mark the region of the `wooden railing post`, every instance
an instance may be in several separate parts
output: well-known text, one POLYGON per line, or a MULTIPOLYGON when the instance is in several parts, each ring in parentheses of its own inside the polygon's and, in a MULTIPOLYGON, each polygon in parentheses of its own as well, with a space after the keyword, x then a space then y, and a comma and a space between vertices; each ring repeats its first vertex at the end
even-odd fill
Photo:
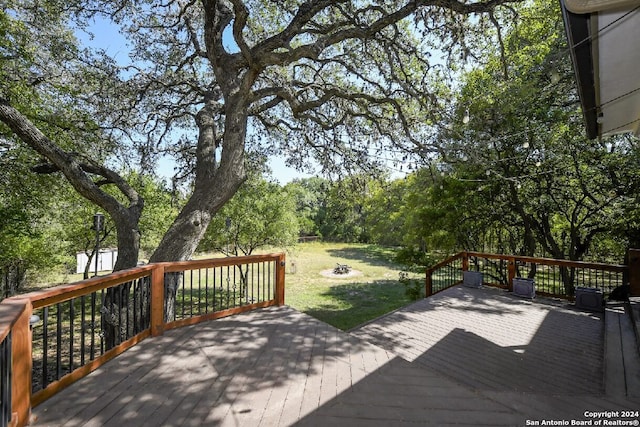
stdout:
POLYGON ((628 254, 628 279, 630 287, 630 296, 640 296, 640 249, 629 249, 628 254))
POLYGON ((277 305, 280 306, 285 304, 285 277, 286 263, 285 254, 283 253, 278 256, 276 263, 276 301, 277 305))
POLYGON ((154 265, 151 276, 151 308, 150 323, 151 335, 154 336, 162 335, 164 331, 164 309, 165 291, 164 264, 159 263, 154 265))
POLYGON ((432 275, 433 271, 433 270, 429 269, 426 271, 425 286, 425 297, 429 297, 429 296, 433 295, 432 275))
POLYGON ((508 289, 511 293, 513 290, 513 280, 516 276, 516 261, 514 257, 509 257, 508 260, 508 289))
POLYGON ((469 267, 469 256, 467 251, 463 251, 465 252, 462 252, 462 270, 464 271, 468 271, 469 267))
POLYGON ((30 421, 31 411, 32 371, 32 342, 30 326, 30 318, 32 314, 32 306, 30 301, 26 299, 11 298, 11 301, 4 301, 8 304, 24 305, 24 309, 14 324, 12 331, 12 385, 11 389, 12 397, 12 417, 10 425, 21 426, 27 425, 30 421))

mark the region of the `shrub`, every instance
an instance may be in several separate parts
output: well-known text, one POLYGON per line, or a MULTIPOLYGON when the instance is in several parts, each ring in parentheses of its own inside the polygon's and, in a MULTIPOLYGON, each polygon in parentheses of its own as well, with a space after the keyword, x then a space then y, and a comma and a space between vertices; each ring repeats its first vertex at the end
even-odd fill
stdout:
POLYGON ((403 271, 399 273, 399 281, 405 288, 405 294, 410 300, 414 301, 419 299, 422 297, 424 288, 424 281, 417 279, 413 279, 409 277, 409 272, 403 271))
POLYGON ((431 255, 428 253, 414 247, 408 246, 410 247, 404 247, 397 252, 395 257, 395 261, 408 267, 408 270, 415 272, 424 272, 427 268, 435 263, 431 255))

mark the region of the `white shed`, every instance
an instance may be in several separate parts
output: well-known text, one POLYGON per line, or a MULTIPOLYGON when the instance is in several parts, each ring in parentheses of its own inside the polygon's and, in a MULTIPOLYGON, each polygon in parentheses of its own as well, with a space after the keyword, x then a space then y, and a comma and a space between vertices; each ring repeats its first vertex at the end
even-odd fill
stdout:
MULTIPOLYGON (((100 250, 98 256, 98 271, 109 271, 113 270, 118 254, 117 248, 105 248, 100 250)), ((76 273, 84 273, 85 268, 89 258, 85 252, 77 252, 76 258, 77 260, 77 268, 76 273)), ((90 272, 95 272, 95 259, 92 259, 91 263, 90 272)))

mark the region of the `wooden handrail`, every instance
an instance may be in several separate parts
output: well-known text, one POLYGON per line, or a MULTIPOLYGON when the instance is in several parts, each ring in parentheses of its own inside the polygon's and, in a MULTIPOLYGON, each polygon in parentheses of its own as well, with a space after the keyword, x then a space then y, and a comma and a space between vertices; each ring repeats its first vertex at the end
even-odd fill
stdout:
POLYGON ((623 272, 627 269, 627 266, 623 265, 590 262, 566 260, 538 257, 522 256, 497 254, 477 252, 466 252, 468 256, 474 256, 484 258, 488 258, 506 260, 513 260, 523 262, 569 267, 582 268, 588 268, 602 270, 606 271, 623 272))
POLYGON ((198 260, 158 263, 163 265, 165 272, 175 272, 182 271, 186 269, 195 269, 217 267, 230 266, 268 261, 274 261, 279 260, 282 254, 273 253, 271 254, 265 254, 242 256, 233 257, 213 258, 198 260))
MULTIPOLYGON (((630 279, 632 283, 634 275, 629 266, 625 265, 621 265, 557 259, 538 257, 498 254, 469 251, 463 251, 449 257, 426 270, 426 296, 433 295, 432 276, 435 271, 444 267, 462 258, 462 271, 469 269, 469 258, 473 257, 505 261, 507 262, 507 289, 512 290, 513 283, 517 270, 518 263, 525 263, 568 268, 597 270, 621 274, 629 273, 630 279)), ((638 284, 636 293, 640 294, 640 286, 638 284)), ((640 279, 636 280, 640 283, 640 279)))
POLYGON ((12 341, 12 410, 13 416, 10 425, 21 427, 29 422, 31 408, 124 351, 149 336, 162 334, 165 329, 182 326, 262 307, 284 304, 285 262, 285 254, 264 254, 257 255, 174 262, 156 263, 120 271, 104 276, 99 276, 76 283, 59 286, 6 299, 0 302, 0 343, 11 333, 12 341), (150 323, 148 328, 103 354, 87 364, 76 369, 60 379, 54 387, 48 387, 31 396, 32 346, 31 329, 29 323, 33 310, 60 303, 139 279, 150 277, 151 292, 150 323), (165 273, 217 267, 251 264, 261 262, 274 262, 275 290, 271 300, 198 316, 180 321, 164 322, 164 299, 165 273))
POLYGON ((442 267, 447 265, 456 260, 465 256, 466 252, 463 251, 453 255, 427 269, 427 273, 431 273, 436 270, 442 267))
POLYGON ((61 285, 40 291, 33 292, 21 295, 22 298, 27 298, 32 302, 34 310, 35 309, 76 298, 80 296, 85 295, 150 275, 152 270, 156 268, 153 263, 145 266, 135 267, 130 269, 118 271, 105 276, 98 276, 78 282, 70 284, 61 285))
POLYGON ((28 301, 23 301, 18 303, 13 299, 6 299, 7 303, 0 304, 0 342, 2 342, 7 336, 26 308, 28 301))
POLYGON ((463 271, 467 266, 466 262, 467 258, 466 252, 463 251, 453 255, 445 259, 426 270, 425 285, 425 296, 428 297, 434 294, 433 289, 432 274, 437 270, 450 264, 455 261, 462 258, 463 262, 463 271))

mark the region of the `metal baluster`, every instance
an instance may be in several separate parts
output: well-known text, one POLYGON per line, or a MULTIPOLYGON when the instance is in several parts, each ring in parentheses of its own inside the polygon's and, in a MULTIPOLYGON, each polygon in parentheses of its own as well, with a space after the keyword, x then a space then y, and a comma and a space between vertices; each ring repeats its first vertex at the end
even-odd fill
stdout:
MULTIPOLYGON (((216 295, 216 290, 219 288, 216 284, 216 270, 214 267, 213 272, 213 312, 218 311, 218 305, 216 295)), ((220 275, 220 283, 222 283, 222 275, 220 275)), ((220 270, 222 269, 218 269, 218 271, 220 270)))
POLYGON ((90 313, 91 319, 90 330, 91 328, 90 343, 90 360, 93 360, 95 356, 95 321, 96 321, 95 317, 96 311, 95 312, 96 304, 96 294, 94 291, 91 295, 91 308, 90 313))
POLYGON ((255 271, 257 267, 258 263, 256 262, 255 262, 251 264, 251 276, 250 274, 251 280, 250 278, 251 286, 251 292, 249 295, 249 278, 247 278, 247 294, 249 298, 249 302, 253 304, 257 301, 254 295, 255 294, 255 290, 254 289, 256 285, 255 284, 255 271))
POLYGON ((139 302, 138 295, 142 296, 142 289, 145 278, 141 278, 134 281, 133 296, 133 326, 133 335, 137 334, 142 331, 141 325, 142 321, 141 323, 142 306, 139 302), (140 310, 140 313, 137 312, 140 310))
POLYGON ((185 280, 186 280, 184 271, 181 272, 182 292, 181 298, 182 300, 182 319, 186 318, 185 317, 186 310, 185 303, 185 280))
MULTIPOLYGON (((198 295, 197 299, 198 315, 202 315, 202 269, 198 269, 198 295)), ((206 275, 206 270, 205 273, 206 275)))
POLYGON ((233 275, 233 307, 235 307, 237 303, 236 304, 237 299, 236 294, 237 283, 236 274, 236 266, 232 267, 233 275))
POLYGON ((268 278, 269 276, 268 284, 268 291, 269 299, 275 299, 275 286, 272 286, 273 272, 272 274, 271 268, 272 270, 272 265, 276 263, 275 262, 271 263, 272 262, 268 263, 268 278), (273 290, 271 289, 274 288, 273 290))
POLYGON ((11 359, 12 337, 11 331, 10 331, 1 344, 0 342, 0 377, 1 381, 0 386, 0 400, 2 411, 0 414, 0 425, 5 426, 9 425, 9 421, 11 417, 12 399, 11 385, 12 379, 12 364, 11 359))
POLYGON ((190 317, 193 317, 193 270, 190 270, 190 295, 189 293, 190 299, 190 317))
POLYGON ((80 345, 80 353, 81 351, 80 358, 81 358, 80 363, 83 367, 85 363, 85 344, 86 322, 86 308, 85 306, 86 302, 86 298, 83 294, 80 299, 81 303, 81 320, 80 327, 81 325, 80 331, 81 335, 80 340, 81 340, 80 345))
POLYGON ((102 289, 101 292, 100 305, 101 303, 100 316, 100 324, 101 326, 99 335, 100 337, 100 355, 104 354, 104 324, 105 326, 104 318, 104 314, 102 311, 104 307, 104 289, 102 289))
POLYGON ((143 307, 142 312, 144 313, 143 320, 143 330, 149 328, 150 322, 150 285, 151 279, 148 275, 145 279, 141 301, 141 306, 143 307))
MULTIPOLYGON (((122 284, 115 287, 117 301, 114 308, 118 311, 118 321, 116 333, 116 338, 115 343, 118 344, 122 342, 122 326, 123 322, 122 317, 123 290, 123 289, 124 285, 122 284)), ((114 306, 113 302, 111 306, 114 306)))
POLYGON ((226 306, 227 310, 229 308, 230 294, 230 279, 229 266, 227 266, 227 292, 226 299, 227 303, 226 306))
POLYGON ((125 298, 125 311, 126 309, 125 318, 126 327, 125 331, 124 338, 126 340, 133 336, 130 332, 131 322, 130 297, 132 285, 135 289, 134 280, 126 284, 123 289, 123 298, 125 298))
POLYGON ((43 309, 43 342, 42 349, 43 347, 42 370, 42 389, 46 388, 48 384, 48 351, 49 347, 48 340, 48 327, 49 307, 45 306, 43 309))
POLYGON ((259 278, 262 276, 262 280, 259 279, 259 289, 258 292, 260 295, 260 289, 262 292, 262 301, 264 301, 268 298, 265 297, 265 272, 264 274, 265 269, 264 267, 265 263, 263 262, 259 264, 258 269, 259 267, 258 274, 259 278), (262 273, 259 271, 262 270, 262 273))
POLYGON ((70 337, 69 344, 69 373, 73 371, 73 367, 74 345, 74 318, 75 314, 74 305, 74 299, 72 298, 69 302, 69 326, 70 334, 69 332, 70 337))
POLYGON ((56 346, 56 380, 60 379, 61 375, 61 363, 62 329, 62 324, 61 307, 61 303, 56 303, 57 311, 57 323, 56 346))
POLYGON ((205 271, 205 314, 209 313, 208 308, 209 289, 208 284, 209 286, 209 279, 208 281, 209 275, 209 268, 206 268, 205 271))
POLYGON ((252 263, 251 266, 251 297, 250 299, 251 303, 255 303, 254 292, 254 273, 255 263, 252 263))

